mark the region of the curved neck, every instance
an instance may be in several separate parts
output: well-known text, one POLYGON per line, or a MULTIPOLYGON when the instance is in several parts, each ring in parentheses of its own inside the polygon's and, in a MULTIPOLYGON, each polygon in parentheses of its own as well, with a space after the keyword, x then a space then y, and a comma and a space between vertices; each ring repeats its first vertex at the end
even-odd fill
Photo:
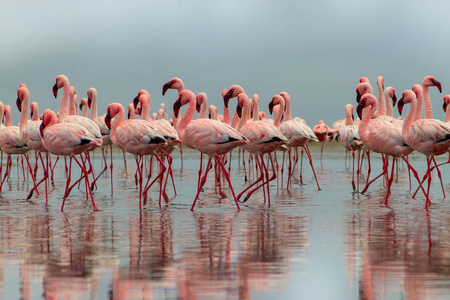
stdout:
POLYGON ((125 117, 125 111, 122 105, 120 105, 119 110, 119 111, 115 117, 111 125, 110 135, 111 141, 115 144, 117 144, 116 133, 117 128, 120 123, 123 122, 123 121, 125 117))
POLYGON ((432 119, 433 117, 431 100, 429 95, 428 86, 424 85, 423 86, 423 92, 424 110, 425 115, 424 118, 427 119, 432 119))
MULTIPOLYGON (((285 100, 285 104, 283 106, 285 110, 284 111, 284 121, 287 121, 292 119, 291 112, 291 101, 290 97, 286 97, 285 100)), ((281 121, 281 115, 280 117, 280 123, 281 121)), ((278 126, 277 124, 276 126, 278 126)))
POLYGON ((277 128, 278 127, 281 125, 281 121, 283 114, 283 112, 286 113, 285 110, 285 105, 284 101, 280 101, 279 105, 279 109, 276 112, 274 118, 274 124, 277 128))
POLYGON ((70 88, 70 84, 68 81, 64 81, 63 86, 63 91, 60 102, 59 115, 59 119, 62 120, 68 116, 69 112, 69 103, 71 95, 70 88))
MULTIPOLYGON (((90 118, 93 119, 97 118, 98 117, 97 104, 97 93, 93 92, 95 93, 92 93, 91 105, 90 118)), ((86 110, 87 112, 87 109, 86 110)))
POLYGON ((420 110, 420 109, 418 105, 418 101, 417 101, 414 96, 410 103, 410 109, 403 122, 402 132, 402 136, 406 143, 408 143, 408 138, 407 140, 408 135, 408 131, 411 126, 411 125, 415 120, 417 112, 415 111, 420 110))
POLYGON ((415 99, 414 102, 415 109, 414 110, 414 114, 412 118, 413 121, 418 120, 422 118, 423 102, 424 97, 423 92, 424 91, 419 90, 417 97, 417 103, 415 99))
POLYGON ((147 96, 143 95, 140 97, 141 111, 141 119, 149 121, 150 119, 149 110, 150 112, 150 106, 149 99, 147 96))
POLYGON ((251 100, 247 98, 245 99, 244 100, 242 114, 242 115, 237 125, 237 130, 240 131, 241 129, 248 121, 251 108, 252 100, 251 100))
MULTIPOLYGON (((185 112, 180 119, 179 118, 178 124, 176 129, 181 140, 184 144, 184 133, 187 126, 191 121, 195 113, 196 109, 196 101, 195 97, 190 97, 189 99, 188 106, 185 112)), ((175 124, 175 120, 174 118, 174 122, 175 124)))
POLYGON ((70 94, 70 102, 69 111, 69 115, 78 115, 78 96, 72 91, 70 94))
POLYGON ((366 136, 369 134, 368 130, 369 124, 376 111, 377 107, 376 101, 373 101, 368 110, 366 109, 360 122, 358 132, 362 140, 369 136, 366 136))
POLYGON ((350 126, 348 125, 353 125, 353 116, 352 118, 353 110, 352 112, 353 108, 354 107, 346 106, 345 109, 346 117, 345 121, 345 125, 350 126))
POLYGON ((32 121, 39 121, 39 117, 41 116, 39 116, 38 107, 38 103, 36 102, 32 102, 30 106, 30 107, 32 114, 32 121))
POLYGON ((223 117, 223 122, 228 125, 230 125, 230 111, 228 106, 227 108, 224 104, 223 117))
POLYGON ((20 130, 22 133, 22 130, 26 125, 28 123, 29 107, 29 93, 25 93, 22 101, 21 108, 21 113, 19 125, 20 130))
POLYGON ((11 111, 11 107, 9 105, 5 105, 4 107, 5 121, 5 127, 7 127, 12 126, 11 111))
POLYGON ((202 100, 202 104, 201 109, 197 118, 199 119, 206 118, 207 110, 208 109, 207 104, 207 97, 203 95, 200 95, 200 96, 202 100))

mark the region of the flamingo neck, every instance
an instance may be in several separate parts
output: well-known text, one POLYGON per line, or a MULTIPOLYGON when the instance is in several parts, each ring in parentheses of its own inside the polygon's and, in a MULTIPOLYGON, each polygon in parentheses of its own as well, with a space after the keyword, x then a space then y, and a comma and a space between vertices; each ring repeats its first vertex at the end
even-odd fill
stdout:
POLYGON ((423 86, 423 92, 424 110, 424 114, 425 114, 424 118, 427 119, 432 119, 433 117, 431 100, 429 95, 428 86, 424 85, 423 86))
POLYGON ((411 100, 410 105, 411 105, 410 109, 403 122, 402 132, 402 136, 405 142, 408 143, 408 133, 409 129, 414 121, 416 121, 417 110, 421 110, 421 109, 418 104, 418 102, 415 98, 411 100))
POLYGON ((259 118, 259 99, 255 99, 253 102, 253 121, 257 121, 261 120, 259 118))
POLYGON ((228 125, 230 125, 230 111, 228 106, 227 108, 224 104, 223 122, 228 125))
POLYGON ((5 127, 9 127, 12 126, 11 111, 11 109, 9 105, 7 105, 4 107, 5 121, 5 127))
POLYGON ((244 99, 243 107, 242 116, 239 121, 237 125, 237 131, 240 131, 242 127, 246 125, 249 119, 249 116, 251 108, 251 100, 247 98, 248 99, 244 99))
MULTIPOLYGON (((283 106, 285 110, 284 113, 284 121, 287 121, 292 119, 291 112, 291 101, 290 96, 285 98, 285 104, 283 106)), ((281 122, 281 113, 280 115, 280 124, 281 122)), ((278 126, 280 125, 275 125, 278 126)))
POLYGON ((31 103, 30 107, 32 112, 32 121, 39 121, 38 104, 36 102, 32 102, 34 103, 31 103))
POLYGON ((68 81, 64 81, 63 86, 63 91, 62 96, 60 102, 59 115, 59 119, 62 120, 68 116, 69 112, 69 101, 72 93, 70 91, 70 84, 68 81))
POLYGON ((414 112, 415 111, 413 119, 413 121, 418 120, 422 118, 422 112, 423 108, 424 96, 423 92, 420 88, 418 95, 417 96, 417 101, 418 102, 414 101, 415 108, 414 112))
POLYGON ((29 108, 29 94, 27 93, 25 93, 22 103, 20 120, 19 124, 20 132, 21 132, 28 122, 29 108))
POLYGON ((450 122, 450 103, 446 105, 447 109, 446 107, 445 117, 445 120, 443 121, 447 122, 445 123, 450 122))
POLYGON ((346 107, 345 112, 346 114, 345 125, 350 126, 348 125, 353 125, 352 110, 352 108, 348 107, 346 107))
POLYGON ((371 120, 374 115, 377 108, 376 100, 370 104, 370 108, 368 110, 366 109, 360 122, 358 132, 362 140, 364 139, 369 140, 369 136, 368 138, 369 133, 368 128, 371 120))
POLYGON ((119 112, 118 112, 113 121, 111 125, 110 135, 111 141, 115 144, 117 144, 116 134, 116 130, 117 130, 119 124, 124 121, 125 115, 125 111, 123 107, 124 106, 120 106, 119 112))
POLYGON ((377 81, 378 95, 378 116, 385 116, 386 114, 386 108, 385 99, 384 95, 383 86, 381 82, 377 81))
POLYGON ((150 120, 150 114, 149 116, 150 107, 149 98, 145 97, 144 96, 140 102, 141 104, 141 119, 148 121, 150 120))
POLYGON ((392 117, 393 117, 393 110, 392 105, 390 101, 390 95, 387 93, 390 91, 386 90, 385 91, 384 95, 385 99, 386 115, 392 117))
MULTIPOLYGON (((191 97, 189 100, 187 109, 186 110, 182 117, 179 119, 177 129, 178 134, 180 138, 183 143, 185 142, 184 137, 185 130, 187 126, 191 121, 192 120, 196 110, 195 108, 196 104, 196 100, 195 97, 191 97)), ((174 121, 175 123, 175 118, 174 121)))
POLYGON ((236 112, 233 115, 232 122, 231 120, 231 125, 230 125, 231 127, 236 129, 238 125, 240 119, 239 118, 239 117, 236 112))
MULTIPOLYGON (((94 91, 94 93, 92 93, 92 101, 91 105, 90 118, 93 119, 97 118, 98 117, 97 104, 97 95, 94 91)), ((87 108, 86 111, 87 113, 87 108)))
MULTIPOLYGON (((274 118, 274 126, 278 127, 281 125, 281 121, 283 114, 283 110, 285 114, 285 105, 284 101, 280 101, 279 105, 279 109, 276 112, 274 118)), ((289 120, 291 120, 290 118, 289 120)), ((290 116, 290 113, 289 114, 290 116)))
POLYGON ((208 110, 207 103, 207 98, 205 96, 201 96, 203 101, 202 104, 200 112, 197 118, 199 119, 206 118, 207 108, 208 110))

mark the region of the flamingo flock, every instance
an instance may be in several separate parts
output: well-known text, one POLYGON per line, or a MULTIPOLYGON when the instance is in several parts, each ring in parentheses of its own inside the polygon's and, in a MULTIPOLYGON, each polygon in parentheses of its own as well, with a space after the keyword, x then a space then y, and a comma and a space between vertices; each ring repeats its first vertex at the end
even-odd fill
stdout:
MULTIPOLYGON (((428 87, 436 87, 442 92, 441 83, 430 75, 425 77, 422 82, 403 92, 397 107, 401 115, 405 104, 410 104, 410 108, 404 120, 393 118, 393 109, 397 101, 394 87, 384 88, 384 79, 381 75, 377 79, 378 98, 374 94, 369 79, 362 76, 356 88, 356 109, 359 119, 354 119, 354 105, 350 103, 344 107, 345 119, 334 122, 332 129, 321 120, 312 130, 302 118, 291 116, 291 96, 284 91, 272 97, 268 109, 274 118, 268 118, 264 110, 259 107, 259 97, 256 93, 250 98, 239 84, 222 90, 223 106, 223 115, 219 113, 221 105, 208 105, 208 98, 205 92, 195 93, 185 88, 183 81, 176 77, 161 86, 163 96, 171 89, 177 90, 177 98, 173 105, 173 111, 171 120, 164 104, 150 116, 150 93, 142 89, 126 108, 119 103, 110 103, 104 115, 97 111, 97 90, 93 87, 89 88, 79 107, 76 89, 65 75, 58 75, 52 89, 55 99, 62 88, 59 111, 47 109, 39 116, 37 102, 30 103, 30 92, 25 84, 21 84, 17 90, 17 107, 20 112, 19 126, 12 126, 11 107, 0 102, 0 117, 6 116, 5 123, 0 129, 0 146, 2 163, 0 167, 0 193, 5 180, 10 180, 12 155, 26 160, 26 169, 34 183, 27 196, 28 201, 34 194, 39 197, 39 186, 44 183, 46 203, 48 203, 48 186, 54 185, 53 170, 60 157, 64 157, 67 179, 61 206, 63 212, 66 199, 74 186, 84 181, 86 196, 91 201, 93 210, 98 211, 94 196, 97 181, 109 168, 111 173, 111 194, 113 194, 113 170, 112 147, 120 148, 124 154, 124 163, 126 168, 125 153, 133 154, 136 165, 135 182, 139 192, 139 208, 146 204, 149 190, 156 183, 159 189, 159 205, 171 202, 166 190, 169 179, 176 197, 176 184, 173 177, 171 153, 179 147, 182 159, 182 146, 197 150, 201 154, 196 192, 191 208, 193 210, 206 183, 209 172, 213 169, 216 191, 222 197, 226 197, 224 190, 227 184, 237 209, 257 191, 262 190, 265 203, 270 206, 270 183, 279 176, 279 165, 276 153, 282 151, 281 176, 283 180, 284 165, 288 165, 286 189, 292 188, 294 171, 300 159, 300 176, 298 182, 304 185, 302 171, 302 156, 306 153, 319 192, 321 190, 308 144, 312 142, 322 142, 321 157, 324 141, 338 137, 345 149, 352 154, 352 193, 364 193, 379 178, 383 178, 386 189, 385 204, 388 203, 396 165, 399 158, 403 160, 415 179, 426 200, 425 205, 430 205, 430 189, 432 170, 436 169, 442 184, 442 177, 435 156, 449 152, 450 142, 450 112, 444 121, 433 119, 428 87), (237 194, 233 188, 229 173, 232 160, 232 152, 236 147, 242 155, 246 187, 237 194), (427 171, 421 178, 407 158, 414 151, 425 154, 427 162, 427 171), (370 152, 380 153, 382 157, 382 173, 370 180, 370 152), (91 155, 92 151, 102 151, 102 170, 95 176, 91 155), (363 159, 368 161, 366 184, 361 192, 359 186, 363 159), (80 167, 81 175, 72 183, 72 160, 80 167), (245 166, 248 161, 248 174, 259 173, 258 177, 249 182, 245 166), (229 101, 235 98, 237 102, 236 111, 230 111, 229 101), (33 168, 29 153, 33 150, 37 153, 33 168), (5 175, 3 173, 3 153, 7 155, 5 175), (39 166, 43 168, 43 178, 37 178, 39 166), (208 157, 207 165, 203 167, 203 155, 208 157), (108 164, 107 156, 108 150, 112 154, 108 164), (185 112, 181 113, 182 106, 186 106, 185 112), (32 120, 27 119, 31 111, 32 120), (151 167, 146 168, 148 160, 151 167), (246 162, 245 153, 249 156, 246 162)), ((449 111, 450 95, 445 95, 443 107, 444 111, 449 111)))

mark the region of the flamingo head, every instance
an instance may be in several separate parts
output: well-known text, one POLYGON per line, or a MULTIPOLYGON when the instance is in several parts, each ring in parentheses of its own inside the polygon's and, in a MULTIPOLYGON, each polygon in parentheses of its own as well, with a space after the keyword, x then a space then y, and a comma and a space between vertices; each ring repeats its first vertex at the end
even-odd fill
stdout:
POLYGON ((443 108, 444 112, 447 112, 447 107, 450 103, 450 94, 448 94, 444 96, 443 99, 444 103, 443 104, 443 108))
POLYGON ((111 129, 111 121, 122 109, 123 111, 123 107, 121 104, 117 103, 110 103, 107 108, 107 112, 104 121, 105 123, 108 128, 111 129))
POLYGON ((412 102, 417 97, 414 91, 410 90, 405 90, 402 94, 402 96, 398 102, 398 109, 400 116, 402 113, 404 104, 408 104, 412 102))
POLYGON ((163 86, 162 91, 162 95, 164 96, 168 89, 177 89, 179 90, 184 89, 184 84, 182 80, 179 78, 175 77, 170 80, 170 81, 165 83, 163 86))
POLYGON ((55 112, 49 109, 45 110, 41 117, 42 121, 40 126, 39 128, 40 134, 43 138, 44 136, 44 132, 45 128, 49 126, 57 123, 57 117, 55 112))
POLYGON ((67 77, 68 76, 63 75, 59 75, 56 77, 56 81, 52 88, 53 94, 56 99, 58 91, 58 90, 64 86, 66 84, 70 85, 69 81, 67 77))
POLYGON ((189 103, 195 104, 193 103, 196 101, 196 97, 194 93, 192 91, 188 90, 184 89, 186 90, 181 91, 178 98, 173 105, 173 111, 176 118, 177 118, 181 108, 181 106, 185 105, 189 103))
POLYGON ((223 99, 225 107, 228 108, 229 99, 236 97, 241 93, 245 92, 244 91, 242 87, 238 85, 232 85, 223 96, 223 99))
POLYGON ((433 86, 437 87, 440 93, 442 93, 442 86, 440 82, 433 77, 435 76, 429 75, 423 79, 423 83, 421 83, 425 86, 433 86))
POLYGON ((362 115, 363 109, 369 106, 374 105, 375 105, 377 100, 373 94, 367 93, 369 94, 364 94, 361 98, 361 99, 356 109, 358 115, 361 120, 362 120, 362 115))

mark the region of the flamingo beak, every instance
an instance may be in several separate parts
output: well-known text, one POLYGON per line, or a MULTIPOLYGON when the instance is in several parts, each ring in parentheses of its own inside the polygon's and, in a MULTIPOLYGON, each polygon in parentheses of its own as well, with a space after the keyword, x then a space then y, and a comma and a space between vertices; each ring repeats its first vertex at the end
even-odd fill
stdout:
POLYGON ((40 127, 39 128, 40 133, 41 137, 44 137, 44 130, 46 126, 45 125, 44 119, 41 123, 40 127))
POLYGON ((82 110, 84 105, 82 104, 84 103, 80 103, 79 106, 79 110, 82 110))
POLYGON ((239 118, 243 117, 242 116, 242 108, 239 104, 238 102, 236 109, 236 112, 239 118))
POLYGON ((401 98, 400 99, 398 103, 398 111, 401 116, 404 104, 403 97, 401 98))
POLYGON ((174 104, 173 107, 173 111, 176 118, 177 118, 180 111, 181 105, 181 98, 178 98, 174 104))
POLYGON ((447 106, 445 102, 443 104, 443 111, 446 112, 447 112, 447 106))
POLYGON ((228 107, 229 99, 233 97, 232 96, 234 91, 234 89, 229 89, 231 90, 227 91, 223 97, 224 104, 227 109, 228 107))
POLYGON ((274 105, 273 100, 269 103, 269 107, 268 105, 269 109, 269 111, 272 116, 273 112, 273 109, 274 105))
POLYGON ((108 111, 105 117, 104 121, 106 125, 110 130, 111 128, 111 116, 109 111, 108 111))
POLYGON ((20 101, 19 96, 16 101, 16 105, 19 111, 20 113, 21 111, 21 109, 22 105, 21 107, 22 102, 20 101))
POLYGON ((88 104, 89 110, 90 108, 91 110, 92 100, 89 96, 88 99, 88 104))
POLYGON ((362 112, 365 107, 365 103, 367 102, 363 101, 360 101, 356 109, 356 111, 360 119, 362 120, 362 112))
POLYGON ((358 90, 357 92, 356 90, 356 95, 357 93, 356 98, 356 102, 359 103, 360 103, 361 99, 361 95, 358 90))
POLYGON ((201 107, 201 106, 197 101, 196 104, 196 110, 199 114, 200 113, 201 107))
POLYGON ((173 81, 170 81, 166 83, 163 86, 162 91, 162 95, 164 96, 167 90, 171 88, 174 83, 173 81))
POLYGON ((392 105, 395 106, 397 102, 397 98, 394 92, 392 99, 392 105))
POLYGON ((133 105, 136 110, 137 105, 138 107, 139 99, 139 95, 137 96, 133 99, 133 105))
POLYGON ((440 82, 436 80, 432 80, 432 83, 435 84, 433 85, 437 87, 440 93, 442 93, 442 86, 440 82))
POLYGON ((57 83, 55 83, 52 89, 54 97, 56 98, 58 93, 58 90, 57 83))

